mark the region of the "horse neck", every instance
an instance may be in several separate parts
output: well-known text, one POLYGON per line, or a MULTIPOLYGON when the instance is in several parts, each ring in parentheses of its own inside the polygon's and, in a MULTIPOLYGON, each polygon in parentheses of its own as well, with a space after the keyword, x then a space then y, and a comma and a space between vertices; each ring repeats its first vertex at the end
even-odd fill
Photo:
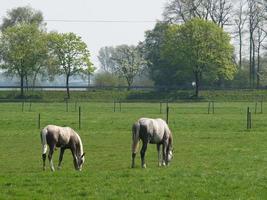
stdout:
POLYGON ((172 135, 172 133, 170 131, 169 138, 168 147, 172 147, 173 140, 172 135))
POLYGON ((76 133, 75 133, 77 138, 77 142, 76 146, 77 148, 77 152, 78 156, 81 156, 83 153, 83 145, 81 140, 78 134, 76 133))

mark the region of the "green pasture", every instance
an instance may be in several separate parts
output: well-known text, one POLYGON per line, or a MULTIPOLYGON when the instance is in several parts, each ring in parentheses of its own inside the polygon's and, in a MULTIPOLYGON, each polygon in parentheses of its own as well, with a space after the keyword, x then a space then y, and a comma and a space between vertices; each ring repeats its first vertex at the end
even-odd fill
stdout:
MULTIPOLYGON (((120 112, 118 105, 114 113, 114 103, 78 102, 75 109, 75 103, 69 103, 67 112, 65 103, 32 103, 31 108, 29 103, 25 103, 22 112, 22 103, 0 103, 0 199, 157 199, 267 199, 267 112, 265 108, 267 104, 263 103, 263 111, 261 115, 259 106, 255 115, 255 102, 233 102, 215 103, 215 114, 208 114, 208 102, 194 103, 169 103, 169 124, 174 136, 174 144, 175 152, 173 161, 169 167, 157 167, 156 145, 149 145, 146 157, 147 169, 141 169, 140 164, 140 157, 138 153, 135 170, 130 168, 131 160, 131 127, 134 121, 141 117, 166 118, 166 105, 162 104, 161 114, 159 103, 122 103, 120 112), (41 146, 38 125, 38 116, 39 112, 41 117, 41 127, 50 124, 69 126, 75 129, 81 136, 86 154, 86 159, 83 171, 79 172, 74 170, 70 151, 65 152, 62 170, 53 173, 48 169, 42 172, 41 146), (248 105, 252 109, 252 130, 246 130, 246 114, 248 105), (81 130, 79 130, 78 109, 79 105, 81 109, 81 130)), ((54 164, 57 164, 59 150, 54 153, 54 164)))

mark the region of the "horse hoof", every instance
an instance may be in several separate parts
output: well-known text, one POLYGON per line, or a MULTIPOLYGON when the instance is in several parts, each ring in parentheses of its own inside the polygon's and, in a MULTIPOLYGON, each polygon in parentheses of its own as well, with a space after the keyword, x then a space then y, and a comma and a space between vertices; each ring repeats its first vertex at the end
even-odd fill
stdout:
POLYGON ((145 164, 141 166, 143 167, 141 168, 146 168, 146 164, 145 164))
POLYGON ((63 168, 59 166, 58 165, 57 169, 60 170, 63 168))

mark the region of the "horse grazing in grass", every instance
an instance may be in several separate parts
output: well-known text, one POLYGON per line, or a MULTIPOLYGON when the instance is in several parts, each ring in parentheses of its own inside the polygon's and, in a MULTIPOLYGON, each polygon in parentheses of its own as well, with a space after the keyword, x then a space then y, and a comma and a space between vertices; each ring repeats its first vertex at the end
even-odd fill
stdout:
POLYGON ((60 169, 63 156, 65 149, 70 149, 72 153, 73 157, 73 161, 75 169, 81 171, 83 163, 85 161, 82 142, 79 135, 72 129, 69 127, 62 127, 54 125, 49 125, 44 128, 41 131, 42 154, 43 162, 43 170, 45 170, 45 164, 47 148, 47 144, 49 146, 49 150, 48 157, 50 163, 50 167, 52 171, 55 171, 52 159, 53 154, 56 148, 56 147, 60 147, 60 154, 59 158, 58 169, 60 169))
POLYGON ((140 155, 141 153, 141 166, 146 169, 145 158, 145 154, 147 147, 148 143, 157 144, 158 160, 158 162, 159 166, 163 166, 168 165, 171 160, 173 156, 172 147, 173 139, 172 134, 168 126, 165 121, 161 119, 141 118, 138 121, 132 125, 132 168, 136 167, 135 166, 135 159, 138 147, 139 140, 141 139, 143 144, 141 150, 140 155), (160 151, 160 145, 162 145, 162 158, 161 160, 160 151))

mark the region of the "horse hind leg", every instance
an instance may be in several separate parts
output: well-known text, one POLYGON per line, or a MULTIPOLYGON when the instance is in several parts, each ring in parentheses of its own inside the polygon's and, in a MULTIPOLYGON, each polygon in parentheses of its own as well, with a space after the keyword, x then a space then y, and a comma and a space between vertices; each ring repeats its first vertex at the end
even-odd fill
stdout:
POLYGON ((43 166, 43 167, 44 172, 46 168, 45 165, 46 157, 46 153, 44 153, 43 155, 42 153, 43 166))
POLYGON ((142 148, 140 153, 141 155, 141 166, 142 168, 146 168, 145 159, 145 154, 147 147, 147 143, 145 143, 147 142, 143 143, 142 148))
POLYGON ((137 123, 135 123, 132 128, 132 163, 131 167, 134 168, 135 166, 135 159, 138 147, 139 141, 139 137, 140 125, 137 123))
POLYGON ((49 161, 50 165, 50 167, 51 171, 55 171, 52 158, 55 148, 55 146, 50 146, 50 148, 48 156, 49 161))
POLYGON ((132 163, 131 167, 134 168, 135 166, 135 159, 138 147, 138 145, 139 141, 137 140, 132 142, 134 143, 133 144, 132 147, 133 145, 132 150, 132 163))
POLYGON ((157 148, 158 158, 158 166, 160 167, 162 163, 160 151, 160 144, 157 144, 157 148))

